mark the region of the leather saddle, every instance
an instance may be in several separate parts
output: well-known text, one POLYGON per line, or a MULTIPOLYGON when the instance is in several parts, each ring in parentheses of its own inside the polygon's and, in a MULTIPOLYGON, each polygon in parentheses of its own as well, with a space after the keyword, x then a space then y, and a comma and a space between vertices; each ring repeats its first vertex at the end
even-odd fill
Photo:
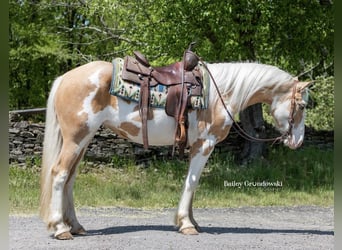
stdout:
POLYGON ((186 50, 183 57, 183 60, 166 66, 156 67, 152 67, 144 55, 137 51, 134 52, 135 57, 127 56, 124 59, 124 63, 122 73, 122 79, 140 85, 140 93, 139 108, 142 121, 143 146, 147 150, 148 146, 147 122, 150 103, 150 87, 154 87, 160 84, 167 87, 167 96, 165 110, 166 114, 174 118, 176 123, 175 142, 178 143, 180 156, 183 157, 184 149, 187 143, 188 114, 187 116, 189 97, 192 96, 201 96, 202 94, 203 83, 202 74, 198 66, 198 57, 191 50, 186 50))

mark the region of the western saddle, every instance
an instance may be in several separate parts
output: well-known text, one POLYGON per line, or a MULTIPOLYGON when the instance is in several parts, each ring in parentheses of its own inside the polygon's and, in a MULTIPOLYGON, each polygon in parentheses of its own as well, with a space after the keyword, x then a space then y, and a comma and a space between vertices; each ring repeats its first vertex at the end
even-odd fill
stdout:
POLYGON ((184 52, 183 60, 167 66, 157 67, 152 67, 144 55, 137 51, 134 52, 135 57, 127 56, 124 59, 124 63, 122 73, 122 79, 140 85, 140 91, 139 110, 142 121, 143 148, 147 149, 149 145, 148 140, 147 123, 150 105, 150 87, 154 87, 159 84, 163 85, 167 87, 167 96, 165 110, 166 114, 174 118, 176 123, 175 142, 173 149, 174 154, 175 145, 178 144, 180 157, 183 157, 185 148, 187 143, 188 115, 188 104, 190 96, 202 96, 203 80, 202 75, 198 66, 199 59, 197 55, 192 52, 190 48, 184 52))

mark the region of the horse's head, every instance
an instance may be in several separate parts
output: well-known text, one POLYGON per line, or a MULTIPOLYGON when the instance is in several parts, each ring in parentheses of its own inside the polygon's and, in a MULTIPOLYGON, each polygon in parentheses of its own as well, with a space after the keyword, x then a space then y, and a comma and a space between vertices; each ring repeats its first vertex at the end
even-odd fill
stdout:
POLYGON ((276 127, 283 135, 283 140, 285 145, 293 149, 300 147, 304 139, 305 125, 304 126, 305 116, 305 108, 307 104, 308 100, 308 87, 312 82, 300 82, 295 79, 294 85, 283 95, 278 96, 273 100, 271 108, 271 112, 275 120, 276 127))

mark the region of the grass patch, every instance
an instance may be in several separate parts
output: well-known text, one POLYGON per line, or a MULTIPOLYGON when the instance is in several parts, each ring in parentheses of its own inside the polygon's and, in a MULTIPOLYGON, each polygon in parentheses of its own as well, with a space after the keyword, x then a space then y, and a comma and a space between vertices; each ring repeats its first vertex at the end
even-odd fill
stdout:
POLYGON ((37 212, 39 201, 39 186, 40 188, 39 179, 39 172, 37 168, 30 168, 24 169, 20 167, 11 166, 9 170, 9 198, 10 212, 27 213, 37 212))
MULTIPOLYGON (((332 206, 334 198, 333 185, 333 151, 324 151, 314 148, 305 148, 295 151, 280 147, 271 149, 266 160, 257 161, 247 166, 242 167, 235 164, 231 155, 217 153, 213 154, 203 172, 194 202, 194 207, 228 207, 251 206, 270 206, 274 205, 285 206, 307 205, 332 206), (267 186, 253 186, 253 183, 280 183, 279 187, 267 186), (224 184, 242 182, 241 188, 224 184)), ((161 208, 176 207, 179 201, 188 167, 187 163, 174 160, 165 162, 156 160, 151 162, 149 168, 139 168, 129 159, 124 160, 120 159, 120 163, 113 167, 89 167, 87 163, 82 163, 79 168, 74 189, 75 203, 76 208, 84 206, 123 206, 145 208, 161 208)), ((19 167, 11 166, 9 173, 9 189, 10 213, 34 213, 38 210, 39 198, 39 168, 33 167, 24 169, 19 167)))

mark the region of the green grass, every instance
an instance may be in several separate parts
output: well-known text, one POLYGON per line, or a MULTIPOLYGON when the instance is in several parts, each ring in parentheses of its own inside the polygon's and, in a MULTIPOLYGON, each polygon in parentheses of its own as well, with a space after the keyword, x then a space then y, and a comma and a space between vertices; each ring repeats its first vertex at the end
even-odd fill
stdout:
MULTIPOLYGON (((269 206, 276 205, 285 206, 307 205, 332 206, 334 198, 333 185, 333 150, 321 150, 314 148, 305 148, 295 151, 280 147, 272 148, 266 160, 257 161, 247 166, 242 167, 235 164, 230 154, 213 154, 203 172, 194 202, 194 207, 228 207, 251 206, 269 206), (244 185, 240 188, 236 187, 226 187, 224 182, 248 182, 260 182, 265 181, 282 183, 282 187, 249 187, 244 185)), ((83 163, 79 168, 74 189, 75 207, 89 206, 93 207, 100 206, 123 206, 145 208, 160 208, 177 207, 188 167, 186 163, 174 160, 165 162, 158 160, 152 161, 148 168, 140 168, 134 165, 132 160, 126 159, 113 158, 113 162, 119 167, 89 167, 87 163, 83 163)), ((10 213, 34 213, 38 210, 39 196, 39 167, 28 167, 24 169, 20 167, 10 166, 9 189, 10 213)))

